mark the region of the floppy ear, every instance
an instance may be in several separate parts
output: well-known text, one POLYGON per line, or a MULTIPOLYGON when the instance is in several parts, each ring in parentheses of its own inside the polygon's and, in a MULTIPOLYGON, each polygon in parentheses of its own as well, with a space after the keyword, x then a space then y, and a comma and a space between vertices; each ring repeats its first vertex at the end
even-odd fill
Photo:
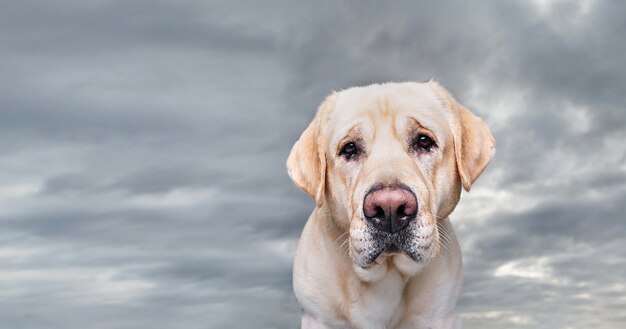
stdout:
POLYGON ((495 140, 486 124, 480 118, 476 116, 456 101, 447 90, 437 83, 431 81, 429 84, 441 98, 450 111, 453 118, 453 134, 456 159, 458 172, 464 189, 468 192, 472 185, 486 167, 495 153, 495 140))
POLYGON ((328 112, 334 105, 337 93, 333 92, 320 106, 316 115, 297 141, 292 148, 286 164, 289 175, 296 185, 305 192, 314 198, 318 207, 323 204, 324 197, 326 170, 326 159, 324 149, 323 138, 325 130, 324 125, 328 112))

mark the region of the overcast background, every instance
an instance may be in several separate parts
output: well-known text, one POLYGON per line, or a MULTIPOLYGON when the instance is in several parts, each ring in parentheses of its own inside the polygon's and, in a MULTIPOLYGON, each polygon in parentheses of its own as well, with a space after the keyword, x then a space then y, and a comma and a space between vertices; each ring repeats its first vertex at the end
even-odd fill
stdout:
POLYGON ((291 289, 291 261, 298 237, 314 202, 292 185, 283 166, 291 146, 312 117, 319 102, 332 90, 375 82, 438 79, 464 104, 488 122, 497 140, 497 153, 489 167, 451 217, 463 247, 466 283, 458 307, 466 328, 623 328, 626 318, 626 1, 587 0, 371 2, 327 1, 0 1, 0 328, 297 328, 300 311, 291 289))

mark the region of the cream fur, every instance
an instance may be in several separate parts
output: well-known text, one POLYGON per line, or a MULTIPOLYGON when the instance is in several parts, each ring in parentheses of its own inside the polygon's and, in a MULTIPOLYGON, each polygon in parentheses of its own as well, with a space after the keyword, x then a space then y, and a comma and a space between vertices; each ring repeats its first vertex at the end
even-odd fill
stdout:
POLYGON ((448 217, 459 201, 461 186, 468 190, 493 156, 494 140, 486 125, 477 117, 456 102, 446 90, 435 82, 423 83, 393 83, 346 89, 328 97, 309 126, 294 146, 287 162, 288 171, 295 183, 315 199, 317 206, 305 225, 294 260, 294 291, 304 310, 302 329, 329 328, 379 329, 386 328, 459 328, 460 324, 455 315, 455 307, 462 285, 462 268, 461 251, 448 217), (409 253, 380 254, 371 264, 365 254, 379 245, 362 214, 362 202, 368 188, 376 184, 391 184, 399 182, 406 185, 415 193, 419 206, 418 218, 410 227, 412 240, 406 247, 409 253), (437 146, 433 151, 423 154, 412 151, 409 140, 417 132, 427 134, 436 140, 437 146), (348 161, 339 154, 343 142, 358 140, 364 153, 355 160, 348 161))

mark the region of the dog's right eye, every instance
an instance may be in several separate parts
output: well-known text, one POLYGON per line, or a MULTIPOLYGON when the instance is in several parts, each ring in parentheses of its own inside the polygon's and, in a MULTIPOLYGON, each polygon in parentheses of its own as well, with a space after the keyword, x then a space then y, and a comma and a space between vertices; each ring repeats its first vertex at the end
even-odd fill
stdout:
POLYGON ((348 160, 352 159, 358 155, 360 151, 358 147, 354 142, 351 142, 344 145, 339 153, 340 155, 344 157, 348 160))

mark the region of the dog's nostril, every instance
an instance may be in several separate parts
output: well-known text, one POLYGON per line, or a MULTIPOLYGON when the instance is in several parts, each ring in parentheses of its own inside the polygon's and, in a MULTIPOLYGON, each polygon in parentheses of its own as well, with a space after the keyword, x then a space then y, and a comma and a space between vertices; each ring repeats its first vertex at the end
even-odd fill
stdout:
POLYGON ((402 205, 398 207, 396 214, 396 216, 406 216, 405 209, 405 205, 402 205))
POLYGON ((385 217, 385 213, 382 207, 381 208, 380 206, 375 208, 376 212, 374 216, 371 216, 377 218, 381 218, 381 219, 385 217))
POLYGON ((402 214, 404 216, 415 216, 417 213, 417 201, 413 202, 409 202, 405 205, 403 206, 402 213, 399 214, 402 214))

